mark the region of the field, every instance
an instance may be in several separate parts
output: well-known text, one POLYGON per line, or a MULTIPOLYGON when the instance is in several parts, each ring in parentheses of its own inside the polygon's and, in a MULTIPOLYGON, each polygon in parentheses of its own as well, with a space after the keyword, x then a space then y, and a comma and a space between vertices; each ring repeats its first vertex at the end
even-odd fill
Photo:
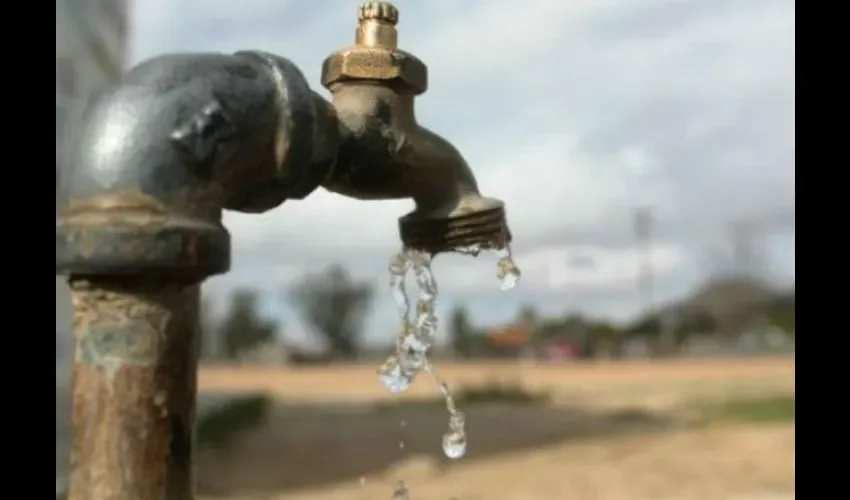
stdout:
POLYGON ((548 404, 513 404, 493 402, 464 406, 469 428, 470 452, 463 460, 449 461, 442 456, 439 443, 446 424, 445 408, 416 400, 432 399, 436 389, 429 379, 419 380, 405 397, 390 396, 377 384, 374 366, 348 366, 302 369, 202 368, 198 382, 203 393, 265 392, 281 402, 269 424, 251 433, 228 452, 203 452, 198 459, 199 492, 203 498, 305 500, 354 500, 389 499, 398 480, 408 481, 413 500, 542 500, 569 499, 592 500, 783 500, 794 498, 794 434, 793 411, 794 366, 792 358, 617 363, 542 366, 492 363, 438 366, 441 376, 455 388, 502 384, 550 395, 548 404), (759 406, 733 412, 728 401, 762 401, 759 406), (792 406, 777 412, 774 402, 792 406))

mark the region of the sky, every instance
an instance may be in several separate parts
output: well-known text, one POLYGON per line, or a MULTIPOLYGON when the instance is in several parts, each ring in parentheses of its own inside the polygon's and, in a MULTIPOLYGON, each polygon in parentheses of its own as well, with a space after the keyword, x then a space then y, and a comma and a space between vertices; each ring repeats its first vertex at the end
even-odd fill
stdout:
MULTIPOLYGON (((418 121, 453 142, 473 169, 483 194, 504 200, 514 239, 513 250, 524 277, 515 290, 502 293, 495 276, 495 257, 438 256, 433 265, 440 288, 440 314, 461 303, 469 307, 474 322, 484 325, 510 321, 522 305, 532 305, 545 315, 577 312, 624 321, 635 316, 645 304, 636 291, 635 278, 641 255, 650 254, 655 277, 654 301, 662 302, 683 296, 713 272, 730 266, 734 228, 749 223, 749 243, 764 257, 758 268, 776 283, 794 283, 795 134, 795 10, 793 0, 529 0, 522 2, 487 0, 400 0, 399 45, 429 65, 429 91, 417 99, 418 121), (650 251, 640 252, 633 231, 634 212, 644 206, 654 216, 650 251)), ((412 209, 411 201, 362 202, 319 190, 303 201, 291 201, 263 215, 225 214, 234 243, 232 272, 208 281, 205 290, 221 314, 223 298, 237 286, 250 286, 265 291, 264 310, 282 321, 286 339, 315 338, 286 301, 286 291, 301 276, 340 262, 358 279, 376 283, 367 339, 387 342, 398 322, 388 286, 387 260, 400 247, 396 219, 412 209)), ((260 49, 289 58, 302 69, 316 92, 329 96, 319 83, 321 63, 330 52, 352 44, 359 1, 231 0, 148 0, 132 2, 130 64, 164 52, 260 49)))

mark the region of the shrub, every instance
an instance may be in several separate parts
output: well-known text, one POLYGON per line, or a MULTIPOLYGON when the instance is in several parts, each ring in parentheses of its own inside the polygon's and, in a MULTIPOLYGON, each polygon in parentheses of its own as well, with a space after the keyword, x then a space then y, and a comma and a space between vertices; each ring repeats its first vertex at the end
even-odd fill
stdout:
POLYGON ((264 395, 253 395, 231 399, 199 416, 196 423, 196 442, 199 449, 209 449, 222 450, 230 447, 236 438, 248 431, 258 427, 266 422, 272 406, 271 398, 264 395))
POLYGON ((734 400, 721 405, 713 412, 716 417, 722 419, 755 422, 795 421, 795 397, 792 395, 761 398, 734 400))

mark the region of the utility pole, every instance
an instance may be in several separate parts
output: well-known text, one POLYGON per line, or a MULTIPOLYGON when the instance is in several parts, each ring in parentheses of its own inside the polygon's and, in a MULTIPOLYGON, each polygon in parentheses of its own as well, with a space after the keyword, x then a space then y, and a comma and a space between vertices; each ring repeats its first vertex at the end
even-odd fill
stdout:
POLYGON ((731 228, 732 248, 732 270, 736 278, 751 278, 754 270, 757 252, 754 237, 754 227, 752 222, 748 220, 740 220, 733 223, 731 228))
POLYGON ((640 308, 650 313, 654 306, 654 282, 653 269, 651 255, 652 246, 651 242, 652 236, 653 217, 649 208, 643 207, 635 209, 634 222, 634 227, 638 256, 637 260, 636 281, 637 289, 639 298, 640 308))
MULTIPOLYGON (((635 210, 634 221, 634 229, 638 252, 636 277, 640 306, 648 316, 657 313, 654 294, 655 279, 652 258, 652 246, 654 223, 654 217, 649 207, 640 207, 635 210)), ((671 323, 664 318, 659 324, 658 339, 658 345, 661 353, 668 353, 672 351, 673 344, 671 323)))

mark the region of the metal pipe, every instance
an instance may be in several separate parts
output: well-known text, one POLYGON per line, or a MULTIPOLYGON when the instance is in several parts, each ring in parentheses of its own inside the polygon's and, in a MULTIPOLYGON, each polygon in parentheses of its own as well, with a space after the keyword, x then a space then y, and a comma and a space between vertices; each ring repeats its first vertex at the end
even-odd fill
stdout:
POLYGON ((70 500, 192 500, 191 466, 196 389, 199 287, 207 277, 228 271, 230 263, 230 236, 220 222, 223 207, 255 213, 277 206, 288 198, 304 198, 327 175, 335 150, 336 125, 333 116, 315 114, 314 97, 302 75, 289 61, 265 53, 247 52, 229 56, 217 54, 166 55, 144 63, 130 71, 120 84, 97 95, 89 106, 66 177, 67 200, 61 206, 56 223, 56 272, 69 277, 74 309, 75 354, 72 379, 74 438, 68 496, 70 500))
POLYGON ((191 283, 177 283, 164 280, 114 279, 76 279, 70 279, 74 309, 74 330, 76 349, 72 373, 74 438, 71 457, 73 471, 68 492, 68 500, 192 499, 192 446, 195 408, 198 347, 198 319, 199 285, 191 283))

